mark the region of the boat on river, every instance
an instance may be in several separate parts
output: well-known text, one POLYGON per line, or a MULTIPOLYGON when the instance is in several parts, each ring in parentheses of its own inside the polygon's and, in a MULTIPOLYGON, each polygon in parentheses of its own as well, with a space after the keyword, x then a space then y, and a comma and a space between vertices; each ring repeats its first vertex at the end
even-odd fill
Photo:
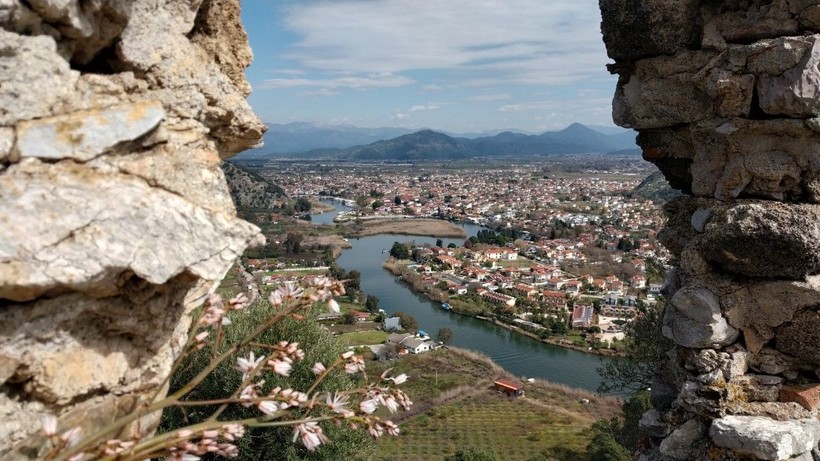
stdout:
POLYGON ((445 310, 451 310, 451 307, 448 302, 447 304, 446 302, 441 304, 441 308, 445 310))

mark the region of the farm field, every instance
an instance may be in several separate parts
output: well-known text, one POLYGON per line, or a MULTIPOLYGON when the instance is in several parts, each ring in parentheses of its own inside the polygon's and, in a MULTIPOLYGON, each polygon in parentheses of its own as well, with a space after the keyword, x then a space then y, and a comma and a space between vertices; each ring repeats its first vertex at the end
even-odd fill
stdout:
POLYGON ((371 331, 364 331, 344 334, 337 336, 337 340, 347 346, 358 346, 384 343, 389 335, 387 332, 379 330, 373 330, 371 331))
POLYGON ((471 448, 494 453, 502 460, 586 460, 585 449, 589 441, 589 428, 596 420, 620 415, 620 402, 615 398, 595 396, 586 392, 541 381, 525 385, 526 396, 516 399, 496 392, 492 386, 494 380, 505 375, 505 371, 479 354, 456 349, 449 349, 398 360, 387 364, 368 365, 373 375, 385 367, 393 367, 392 373, 407 373, 411 378, 403 387, 414 401, 414 406, 408 413, 392 415, 402 430, 400 437, 381 438, 377 442, 379 459, 396 460, 442 459, 460 450, 471 448), (590 399, 588 404, 581 403, 581 399, 590 399))

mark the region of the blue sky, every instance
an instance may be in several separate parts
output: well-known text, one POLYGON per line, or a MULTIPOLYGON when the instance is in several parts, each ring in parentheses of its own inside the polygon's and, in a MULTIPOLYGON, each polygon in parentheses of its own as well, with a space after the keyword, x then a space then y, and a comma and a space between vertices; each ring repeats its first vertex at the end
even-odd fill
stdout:
POLYGON ((248 99, 258 115, 269 124, 302 121, 370 127, 395 126, 463 132, 509 129, 538 132, 563 128, 573 122, 612 126, 610 105, 616 81, 604 68, 608 61, 599 31, 600 15, 596 0, 247 0, 242 3, 244 24, 254 53, 254 63, 246 72, 254 91, 248 99))

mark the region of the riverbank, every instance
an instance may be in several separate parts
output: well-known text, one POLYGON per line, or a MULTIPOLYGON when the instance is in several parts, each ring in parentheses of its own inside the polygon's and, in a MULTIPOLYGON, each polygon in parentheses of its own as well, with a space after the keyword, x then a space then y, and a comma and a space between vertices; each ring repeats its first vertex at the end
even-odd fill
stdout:
POLYGON ((442 220, 419 218, 407 218, 403 219, 381 219, 363 220, 361 223, 361 229, 351 234, 356 237, 362 237, 383 234, 418 235, 445 238, 467 238, 464 229, 448 221, 442 220))
MULTIPOLYGON (((528 337, 540 342, 588 354, 610 357, 626 357, 624 353, 610 349, 594 348, 586 347, 575 344, 564 338, 542 338, 536 334, 513 325, 499 321, 485 313, 481 313, 479 309, 463 309, 459 302, 452 302, 450 312, 456 314, 483 320, 503 328, 528 337)), ((411 287, 412 291, 425 297, 435 302, 444 302, 448 300, 446 295, 442 291, 424 284, 418 274, 411 272, 404 272, 394 258, 390 258, 381 266, 395 276, 401 276, 403 281, 411 287)))

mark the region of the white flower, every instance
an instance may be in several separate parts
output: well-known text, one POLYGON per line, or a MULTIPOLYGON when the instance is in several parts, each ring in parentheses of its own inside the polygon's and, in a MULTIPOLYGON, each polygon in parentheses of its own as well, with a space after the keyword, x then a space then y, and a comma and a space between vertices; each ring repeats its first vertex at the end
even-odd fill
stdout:
POLYGON ((269 300, 273 306, 278 306, 282 305, 283 301, 283 297, 282 296, 278 291, 274 291, 269 295, 269 300))
POLYGON ((394 436, 398 436, 400 431, 398 426, 394 423, 391 421, 383 421, 382 423, 386 429, 389 435, 394 436))
POLYGON ((259 410, 268 415, 272 415, 279 410, 279 405, 275 402, 266 400, 258 403, 257 406, 259 410))
POLYGON ((239 293, 233 298, 229 300, 229 306, 231 310, 240 310, 247 306, 249 301, 247 297, 244 293, 239 293))
POLYGON ((254 384, 249 385, 242 389, 239 396, 239 400, 243 401, 242 406, 249 407, 253 405, 252 400, 258 398, 258 389, 264 384, 264 380, 254 384))
POLYGON ((268 360, 267 364, 274 372, 282 376, 289 376, 292 368, 292 364, 289 361, 276 359, 277 360, 268 360))
POLYGON ((348 363, 345 364, 345 371, 349 374, 354 374, 366 371, 365 370, 365 364, 364 360, 362 356, 353 356, 348 359, 348 363))
POLYGON ((237 363, 236 370, 243 373, 243 381, 247 379, 250 374, 257 368, 264 359, 264 356, 260 356, 257 360, 252 350, 247 359, 242 357, 237 357, 237 363))
POLYGON ((324 443, 328 443, 329 439, 324 435, 320 426, 315 422, 308 422, 297 425, 294 429, 293 442, 301 438, 301 440, 304 445, 309 451, 313 451, 324 443))
POLYGON ((57 430, 57 418, 53 415, 46 415, 41 418, 41 425, 43 430, 46 435, 50 437, 56 434, 57 430))
POLYGON ((201 459, 200 457, 193 455, 188 453, 183 450, 180 450, 176 448, 172 448, 171 455, 165 458, 166 461, 197 461, 201 459))
POLYGON ((326 370, 325 366, 321 363, 320 362, 316 362, 312 368, 312 372, 317 376, 323 374, 326 370))
POLYGON ((362 412, 367 414, 371 414, 375 412, 378 407, 378 402, 374 399, 362 400, 359 405, 362 412))
POLYGON ((76 427, 69 430, 62 434, 60 438, 65 442, 67 447, 72 447, 76 445, 81 441, 82 437, 82 428, 76 427))
POLYGON ((378 422, 374 422, 376 423, 369 424, 367 428, 367 430, 373 438, 377 438, 381 437, 384 433, 384 429, 382 425, 378 422))
POLYGON ((328 394, 326 398, 326 403, 331 410, 336 413, 341 415, 345 418, 348 418, 354 416, 354 412, 347 408, 349 404, 349 400, 347 396, 342 395, 338 394, 328 394))
POLYGON ((278 291, 281 295, 283 299, 288 300, 296 299, 301 296, 305 291, 294 282, 289 281, 279 288, 278 291))
POLYGON ((398 402, 396 400, 393 396, 387 395, 389 396, 384 397, 381 399, 386 407, 387 407, 391 414, 396 412, 398 410, 399 406, 398 402))
POLYGON ((340 312, 340 308, 339 304, 336 300, 331 298, 328 302, 328 306, 330 311, 335 313, 339 313, 340 312))

